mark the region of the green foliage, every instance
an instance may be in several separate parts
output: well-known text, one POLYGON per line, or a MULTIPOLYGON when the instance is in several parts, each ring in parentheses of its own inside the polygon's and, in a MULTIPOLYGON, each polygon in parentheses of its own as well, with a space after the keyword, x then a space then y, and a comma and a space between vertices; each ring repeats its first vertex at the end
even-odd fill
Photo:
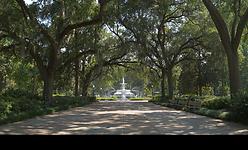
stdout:
POLYGON ((218 119, 228 120, 230 121, 234 120, 233 114, 229 111, 223 110, 213 110, 205 108, 203 108, 199 109, 199 110, 194 113, 196 113, 200 115, 206 116, 218 119))
POLYGON ((0 96, 0 103, 1 107, 0 110, 1 114, 0 116, 0 120, 8 119, 9 117, 12 118, 16 118, 13 116, 18 116, 17 118, 21 117, 17 114, 24 114, 29 113, 33 114, 34 113, 41 112, 43 108, 43 104, 42 100, 39 96, 31 94, 31 93, 24 90, 16 89, 10 89, 0 96))
POLYGON ((242 91, 238 93, 233 99, 231 105, 231 110, 235 113, 236 119, 241 120, 246 120, 248 123, 248 92, 246 91, 242 91))
POLYGON ((97 97, 96 99, 99 101, 116 101, 117 99, 117 97, 97 97))
POLYGON ((10 97, 0 96, 0 119, 4 118, 8 117, 7 116, 11 111, 12 106, 11 99, 10 97))
POLYGON ((65 110, 73 107, 77 107, 82 106, 89 103, 97 101, 95 97, 77 97, 61 96, 56 96, 58 97, 54 97, 53 100, 52 108, 56 109, 54 110, 56 111, 65 110))
POLYGON ((162 102, 168 102, 169 101, 169 97, 167 96, 164 97, 160 96, 155 96, 150 100, 148 101, 151 102, 159 102, 157 103, 162 102))
POLYGON ((38 110, 43 109, 41 108, 42 104, 42 103, 43 102, 38 99, 30 99, 27 97, 21 97, 17 98, 12 98, 13 102, 12 100, 13 104, 12 102, 12 107, 11 111, 17 113, 19 113, 27 111, 38 110))
POLYGON ((34 95, 34 94, 29 92, 29 91, 21 89, 14 89, 12 88, 7 90, 6 89, 5 93, 1 94, 4 96, 8 96, 14 98, 27 97, 29 99, 40 99, 38 95, 34 95))
POLYGON ((21 60, 20 58, 16 58, 7 54, 0 53, 0 65, 1 63, 0 70, 0 93, 2 93, 9 89, 18 89, 22 90, 31 91, 28 93, 32 93, 36 94, 40 93, 42 84, 38 77, 39 73, 37 68, 27 59, 28 60, 21 60))
POLYGON ((129 98, 129 100, 134 101, 140 101, 145 100, 149 100, 151 98, 147 98, 143 97, 144 98, 141 97, 139 98, 129 98))
POLYGON ((240 68, 241 70, 240 69, 241 79, 241 84, 242 88, 247 89, 248 89, 248 52, 247 48, 248 50, 248 46, 247 42, 243 42, 242 45, 241 47, 240 45, 240 47, 242 54, 242 58, 240 64, 240 68))
POLYGON ((26 111, 37 110, 43 109, 40 107, 42 104, 42 100, 38 95, 34 95, 31 93, 27 91, 18 89, 9 89, 1 96, 8 100, 4 102, 9 102, 11 105, 11 112, 18 113, 26 111))
POLYGON ((18 59, 11 63, 11 65, 13 65, 12 69, 14 70, 10 75, 11 78, 10 79, 14 81, 14 88, 26 90, 32 91, 33 93, 37 93, 37 88, 41 86, 41 82, 38 79, 39 73, 38 69, 33 65, 35 64, 30 63, 25 60, 18 60, 18 59))
POLYGON ((80 107, 91 103, 96 101, 96 97, 61 97, 63 96, 54 97, 54 102, 51 106, 47 107, 44 104, 41 98, 37 96, 33 96, 26 93, 28 95, 25 95, 25 91, 17 90, 11 90, 13 91, 9 91, 3 95, 0 95, 0 124, 8 123, 22 120, 35 117, 36 116, 49 114, 57 111, 66 110, 70 108, 76 107, 80 107))
POLYGON ((186 61, 186 62, 181 63, 181 66, 182 70, 181 74, 179 78, 179 83, 178 87, 181 94, 196 94, 197 92, 197 88, 196 90, 197 85, 196 68, 196 64, 191 62, 186 61))
POLYGON ((204 86, 202 89, 202 94, 205 95, 213 95, 214 94, 213 91, 213 87, 208 86, 204 86))
POLYGON ((231 104, 231 99, 228 97, 218 97, 213 96, 205 98, 202 102, 202 106, 209 109, 219 110, 222 109, 229 109, 231 104))
POLYGON ((176 96, 175 98, 176 100, 189 101, 187 100, 196 101, 204 101, 202 100, 207 97, 202 96, 199 96, 191 94, 185 94, 187 95, 176 96))
MULTIPOLYGON (((246 124, 248 124, 247 111, 247 92, 245 95, 244 93, 237 96, 236 97, 241 101, 237 101, 236 99, 232 101, 229 97, 222 97, 208 96, 202 97, 189 95, 185 95, 181 97, 178 97, 175 99, 180 100, 189 100, 191 97, 191 100, 197 100, 202 101, 202 106, 204 106, 197 110, 183 109, 183 110, 201 115, 206 116, 213 118, 225 120, 230 121, 238 122, 246 124), (233 106, 232 107, 232 108, 229 107, 233 106)), ((166 103, 162 103, 164 102, 159 101, 159 98, 156 98, 155 102, 154 99, 148 102, 152 102, 159 105, 167 107, 171 107, 166 103)))
MULTIPOLYGON (((127 82, 127 88, 131 89, 141 96, 149 94, 154 96, 155 91, 159 91, 161 79, 161 68, 175 67, 173 71, 175 90, 182 94, 193 94, 175 97, 176 100, 185 101, 190 100, 201 101, 203 107, 211 110, 206 110, 206 115, 218 116, 215 110, 231 108, 238 118, 246 118, 248 109, 247 93, 241 93, 232 101, 227 97, 200 97, 194 95, 225 95, 229 93, 228 85, 229 81, 226 56, 217 31, 203 4, 196 1, 174 1, 162 0, 158 1, 148 0, 111 1, 106 10, 103 17, 104 26, 88 26, 67 33, 65 37, 59 38, 62 31, 70 28, 69 24, 76 24, 82 21, 89 21, 97 14, 99 7, 96 1, 89 0, 79 1, 49 1, 39 0, 28 5, 31 14, 35 17, 46 32, 42 32, 30 18, 25 20, 24 14, 30 14, 27 12, 22 12, 16 1, 0 0, 0 19, 5 21, 0 21, 0 93, 4 93, 0 98, 0 118, 27 118, 34 115, 52 112, 86 104, 96 100, 92 98, 78 98, 64 97, 74 93, 76 66, 71 60, 77 58, 80 63, 78 68, 79 76, 79 91, 84 91, 98 95, 105 95, 109 90, 120 89, 120 80, 124 75, 127 82), (42 99, 36 94, 41 94, 42 84, 40 80, 44 78, 41 70, 49 70, 54 69, 55 78, 53 82, 55 94, 53 105, 45 109, 42 99), (202 35, 197 46, 187 48, 191 42, 183 50, 183 42, 188 39, 202 35), (141 64, 126 63, 126 62, 138 60, 141 64), (51 53, 58 54, 57 59, 52 59, 51 53), (29 55, 34 47, 34 56, 29 55), (52 51, 55 47, 62 48, 57 50, 52 51), (119 65, 128 68, 115 67, 119 65), (38 65, 42 68, 39 73, 38 65), (189 61, 182 61, 185 57, 189 61)), ((240 69, 242 88, 248 88, 248 45, 243 36, 239 47, 240 69)), ((235 22, 233 7, 234 1, 213 1, 225 20, 230 32, 232 24, 236 24, 240 19, 235 22)), ((155 96, 151 101, 160 102, 168 102, 168 97, 155 96)), ((239 8, 241 16, 247 8, 248 1, 243 1, 239 8)), ((97 98, 97 100, 117 100, 114 98, 97 98)), ((144 100, 141 98, 135 98, 129 100, 144 100)), ((246 37, 247 27, 244 32, 246 37)))

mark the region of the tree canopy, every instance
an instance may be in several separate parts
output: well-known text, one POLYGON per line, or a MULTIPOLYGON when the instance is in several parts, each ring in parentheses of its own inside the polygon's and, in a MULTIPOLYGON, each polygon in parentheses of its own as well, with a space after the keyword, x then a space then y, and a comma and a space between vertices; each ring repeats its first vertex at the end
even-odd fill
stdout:
POLYGON ((199 1, 195 0, 111 0, 83 0, 66 1, 62 0, 37 0, 33 1, 17 0, 1 0, 0 5, 0 93, 12 88, 23 89, 42 95, 45 103, 49 105, 53 102, 53 95, 60 93, 67 95, 88 96, 95 90, 100 93, 100 88, 107 90, 116 89, 122 77, 125 76, 129 83, 130 89, 135 87, 145 95, 151 95, 154 91, 159 92, 161 96, 173 99, 175 95, 188 94, 202 95, 206 94, 219 95, 235 95, 239 90, 248 88, 247 44, 248 32, 248 2, 244 0, 226 0, 222 1, 208 0, 199 1), (98 87, 94 89, 93 85, 98 87))

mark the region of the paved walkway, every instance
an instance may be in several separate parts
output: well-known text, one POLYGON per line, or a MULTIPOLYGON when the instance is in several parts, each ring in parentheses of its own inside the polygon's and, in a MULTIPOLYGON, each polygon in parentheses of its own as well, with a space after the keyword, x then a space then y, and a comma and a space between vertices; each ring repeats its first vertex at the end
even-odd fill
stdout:
POLYGON ((171 135, 192 134, 200 135, 217 134, 248 134, 248 127, 233 123, 225 122, 219 120, 197 115, 168 108, 160 107, 160 106, 145 102, 98 102, 82 108, 75 108, 68 111, 61 112, 24 121, 6 125, 0 127, 0 134, 47 134, 51 135, 68 134, 111 134, 118 135, 163 134, 171 135))

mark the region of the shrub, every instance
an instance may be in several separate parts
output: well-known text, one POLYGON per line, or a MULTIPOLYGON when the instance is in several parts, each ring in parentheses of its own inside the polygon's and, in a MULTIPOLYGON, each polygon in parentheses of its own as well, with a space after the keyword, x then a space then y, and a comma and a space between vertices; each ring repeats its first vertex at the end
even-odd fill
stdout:
MULTIPOLYGON (((11 95, 15 92, 10 92, 11 94, 7 93, 10 95, 14 97, 6 96, 7 94, 0 96, 0 124, 9 123, 26 119, 41 115, 49 114, 54 112, 68 109, 74 107, 79 107, 93 102, 96 101, 96 97, 64 97, 66 96, 60 97, 54 97, 53 104, 49 107, 45 107, 45 106, 41 98, 35 99, 26 97, 24 93, 18 92, 20 97, 15 96, 17 95, 11 95)), ((32 97, 34 96, 29 96, 32 97)))
POLYGON ((231 109, 239 121, 240 120, 246 120, 247 123, 248 121, 248 92, 246 91, 242 91, 238 93, 233 99, 231 105, 231 109))
POLYGON ((200 99, 199 98, 199 96, 191 95, 184 95, 180 96, 175 96, 175 100, 186 101, 190 100, 193 101, 200 99))
POLYGON ((149 101, 152 102, 168 102, 169 101, 169 97, 167 96, 164 97, 160 96, 155 96, 152 98, 153 99, 149 101))
POLYGON ((98 97, 96 98, 99 102, 99 100, 102 101, 113 101, 117 100, 117 97, 98 97))
POLYGON ((229 120, 229 121, 233 120, 232 115, 232 113, 228 111, 222 110, 213 110, 205 108, 202 108, 197 111, 196 112, 197 114, 206 116, 219 119, 229 120))
POLYGON ((1 97, 9 100, 7 101, 11 103, 11 112, 18 113, 22 112, 26 112, 35 110, 39 110, 43 108, 41 108, 42 103, 42 99, 37 95, 35 95, 27 91, 18 89, 8 89, 1 97))
POLYGON ((17 113, 26 111, 30 111, 38 109, 41 109, 42 103, 43 102, 38 99, 30 99, 26 97, 20 97, 18 98, 13 98, 12 103, 13 101, 12 107, 12 111, 16 112, 17 113))
POLYGON ((0 119, 6 118, 9 113, 11 112, 12 104, 10 99, 12 99, 10 97, 0 96, 0 119))
POLYGON ((129 100, 134 101, 140 101, 148 99, 146 98, 129 98, 129 100))
POLYGON ((231 104, 231 101, 229 97, 208 97, 203 100, 201 105, 206 108, 211 109, 217 110, 224 109, 229 109, 231 104))
POLYGON ((76 97, 62 96, 58 96, 53 98, 53 104, 52 106, 56 107, 60 110, 67 109, 71 107, 73 107, 82 106, 89 103, 97 101, 95 97, 76 97))
POLYGON ((6 96, 8 96, 13 98, 17 98, 24 97, 31 99, 40 99, 40 98, 39 96, 32 93, 28 91, 20 89, 7 89, 9 90, 5 91, 6 92, 1 95, 6 96))
POLYGON ((175 97, 175 100, 182 101, 187 101, 192 98, 187 97, 183 96, 185 97, 175 97))
POLYGON ((206 86, 202 88, 202 94, 205 95, 213 95, 214 93, 214 91, 212 87, 206 86))

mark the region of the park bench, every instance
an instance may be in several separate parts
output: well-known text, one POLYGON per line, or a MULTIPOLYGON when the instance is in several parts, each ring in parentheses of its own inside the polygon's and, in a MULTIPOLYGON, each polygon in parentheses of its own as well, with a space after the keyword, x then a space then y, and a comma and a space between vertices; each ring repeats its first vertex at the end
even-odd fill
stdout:
POLYGON ((176 105, 180 108, 183 108, 187 106, 188 102, 189 101, 182 100, 178 100, 178 104, 176 105))
POLYGON ((178 104, 178 100, 169 100, 169 104, 168 105, 172 107, 176 107, 178 104))
POLYGON ((192 110, 196 110, 200 108, 201 107, 201 103, 198 101, 196 101, 192 99, 185 100, 181 100, 177 99, 178 100, 169 100, 168 106, 171 107, 178 109, 181 109, 186 108, 192 110))
POLYGON ((180 109, 186 106, 187 105, 187 101, 180 100, 176 99, 177 100, 169 100, 168 106, 171 107, 178 109, 180 109))
POLYGON ((192 101, 190 100, 187 106, 188 109, 192 110, 196 110, 200 108, 201 106, 201 102, 197 101, 192 101))

